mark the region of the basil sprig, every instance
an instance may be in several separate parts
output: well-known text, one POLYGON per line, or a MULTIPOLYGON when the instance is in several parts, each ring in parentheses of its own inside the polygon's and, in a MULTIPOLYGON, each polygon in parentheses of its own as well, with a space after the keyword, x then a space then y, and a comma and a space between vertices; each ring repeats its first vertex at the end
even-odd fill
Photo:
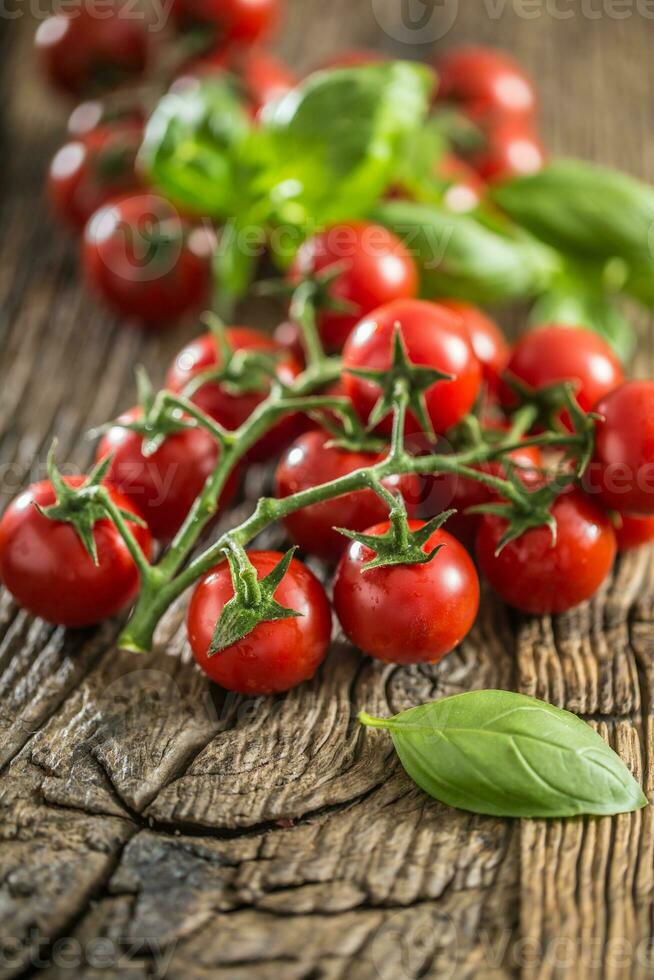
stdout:
POLYGON ((406 772, 428 795, 451 806, 477 813, 506 817, 566 817, 584 814, 609 815, 636 810, 647 805, 647 798, 622 761, 594 730, 574 714, 538 700, 511 692, 489 690, 469 692, 412 708, 388 719, 376 719, 363 712, 359 717, 363 725, 387 729, 406 772))
POLYGON ((535 296, 543 292, 560 273, 561 261, 557 253, 525 232, 507 225, 484 223, 476 216, 453 213, 435 204, 421 204, 405 201, 379 203, 372 213, 373 219, 390 228, 403 238, 420 265, 423 295, 428 298, 451 296, 475 302, 488 303, 535 296))
POLYGON ((540 172, 498 184, 493 191, 493 199, 514 220, 542 240, 566 253, 597 260, 619 257, 635 267, 654 269, 654 188, 628 175, 594 164, 572 159, 563 159, 552 163, 540 172))

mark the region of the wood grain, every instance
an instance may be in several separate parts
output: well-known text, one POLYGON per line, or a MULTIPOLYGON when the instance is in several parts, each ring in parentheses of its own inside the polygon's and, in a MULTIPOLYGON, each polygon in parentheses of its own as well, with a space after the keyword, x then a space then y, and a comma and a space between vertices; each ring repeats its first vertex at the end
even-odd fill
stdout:
MULTIPOLYGON (((620 562, 612 581, 591 604, 557 620, 517 618, 486 596, 478 625, 463 646, 437 667, 396 669, 367 661, 339 638, 318 679, 285 697, 244 701, 212 689, 192 666, 183 632, 184 600, 165 617, 152 655, 136 658, 114 649, 119 623, 73 635, 32 620, 3 596, 0 600, 0 976, 154 977, 244 980, 413 980, 417 978, 644 978, 653 975, 654 834, 650 810, 613 819, 510 822, 454 812, 425 797, 404 777, 384 734, 360 731, 354 718, 361 707, 381 714, 454 692, 486 687, 513 688, 566 707, 591 721, 653 793, 654 590, 650 553, 642 552, 620 562)), ((45 163, 63 135, 64 110, 36 81, 29 51, 32 25, 26 17, 1 25, 3 192, 0 204, 0 491, 4 500, 42 472, 52 436, 59 438, 59 458, 74 467, 87 464, 93 447, 83 434, 133 401, 132 366, 142 360, 158 382, 173 351, 196 330, 193 324, 156 336, 114 321, 80 290, 75 267, 75 245, 50 223, 42 192, 45 163)), ((654 180, 652 22, 643 4, 434 3, 435 17, 457 16, 449 31, 431 44, 401 44, 394 1, 292 0, 279 49, 300 69, 347 45, 374 46, 396 55, 430 57, 434 49, 472 39, 512 49, 526 62, 541 87, 544 134, 554 151, 597 159, 654 180)), ((637 369, 642 375, 651 368, 651 333, 642 322, 637 369)), ((253 496, 263 475, 253 474, 248 491, 253 496)))

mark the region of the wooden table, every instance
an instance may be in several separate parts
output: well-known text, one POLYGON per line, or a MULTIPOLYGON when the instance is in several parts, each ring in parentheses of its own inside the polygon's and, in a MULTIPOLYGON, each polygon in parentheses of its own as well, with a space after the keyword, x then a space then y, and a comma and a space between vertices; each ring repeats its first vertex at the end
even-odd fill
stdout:
MULTIPOLYGON (((419 977, 644 977, 654 975, 652 936, 654 836, 650 810, 611 819, 513 822, 477 817, 441 806, 418 791, 401 772, 385 734, 363 732, 354 720, 361 707, 382 714, 470 688, 507 687, 550 700, 591 720, 653 792, 654 612, 650 555, 644 551, 621 562, 609 587, 591 604, 557 620, 517 618, 488 600, 471 637, 438 668, 395 669, 371 662, 339 642, 315 682, 274 701, 243 702, 212 689, 192 666, 184 640, 183 605, 171 611, 152 656, 136 657, 115 650, 117 623, 83 633, 67 633, 32 620, 3 596, 0 605, 1 921, 1 976, 110 977, 228 978, 232 980, 412 980, 419 977)), ((46 161, 62 137, 63 108, 36 82, 30 56, 31 23, 25 18, 3 23, 1 64, 4 75, 0 287, 1 303, 0 464, 5 497, 42 473, 50 440, 58 436, 60 461, 86 466, 92 449, 82 434, 134 401, 132 367, 143 360, 158 381, 171 354, 194 328, 149 337, 118 324, 83 294, 78 285, 74 247, 49 220, 41 192, 46 161)), ((652 5, 586 0, 585 14, 572 2, 461 3, 454 24, 436 46, 475 39, 512 49, 527 63, 542 91, 544 131, 553 150, 602 160, 654 180, 652 19, 652 5)), ((301 68, 346 45, 376 45, 389 52, 427 58, 434 45, 398 44, 393 0, 292 0, 280 48, 301 68)), ((652 349, 644 324, 637 368, 646 372, 652 349)), ((433 14, 450 18, 456 4, 436 3, 433 14)))

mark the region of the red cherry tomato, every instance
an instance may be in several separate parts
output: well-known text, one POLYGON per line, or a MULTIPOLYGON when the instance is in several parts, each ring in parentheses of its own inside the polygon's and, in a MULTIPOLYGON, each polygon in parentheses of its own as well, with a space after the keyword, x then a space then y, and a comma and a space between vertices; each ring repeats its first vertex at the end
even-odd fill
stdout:
MULTIPOLYGON (((347 538, 332 529, 338 526, 359 532, 388 516, 388 506, 371 490, 363 490, 306 507, 288 516, 284 522, 292 540, 304 551, 330 561, 338 559, 347 546, 347 538)), ((332 437, 326 431, 316 430, 304 434, 286 451, 277 468, 275 478, 275 494, 280 498, 335 480, 361 468, 373 465, 381 459, 381 455, 371 453, 348 451, 328 444, 332 437)), ((421 482, 415 475, 410 474, 386 479, 383 484, 393 492, 401 490, 409 512, 413 514, 421 496, 421 482)))
POLYGON ((211 284, 211 254, 213 239, 206 229, 188 225, 168 202, 152 193, 126 198, 102 208, 93 215, 85 230, 82 261, 86 284, 110 306, 125 315, 134 317, 152 325, 174 320, 202 306, 208 297, 211 284))
POLYGON ((49 195, 55 211, 61 220, 76 230, 82 230, 95 211, 112 199, 137 189, 140 182, 136 172, 136 159, 142 140, 142 132, 139 126, 131 124, 120 124, 113 126, 103 126, 92 131, 83 138, 68 142, 54 156, 49 169, 48 186, 49 195))
POLYGON ((552 509, 557 528, 557 540, 553 545, 550 528, 544 526, 530 530, 506 545, 500 553, 495 554, 506 528, 506 520, 493 515, 484 515, 477 534, 476 549, 479 568, 497 594, 507 603, 525 612, 542 615, 564 612, 593 596, 611 571, 616 553, 615 534, 608 515, 580 491, 576 490, 558 497, 552 509))
POLYGON ((598 495, 605 506, 623 513, 638 515, 654 515, 654 381, 627 381, 600 400, 594 409, 603 419, 597 423, 594 457, 584 476, 584 485, 589 493, 598 495))
POLYGON ((508 54, 491 48, 476 46, 454 48, 438 61, 437 67, 439 76, 438 99, 459 103, 465 112, 479 124, 494 125, 507 119, 524 123, 530 121, 536 113, 537 99, 532 81, 522 68, 508 54))
POLYGON ((147 66, 149 50, 147 23, 145 19, 130 15, 120 2, 103 4, 101 15, 91 6, 80 5, 64 13, 49 17, 40 24, 36 34, 35 43, 46 75, 55 87, 69 94, 78 96, 107 89, 142 74, 147 66))
MULTIPOLYGON (((545 325, 529 331, 520 338, 514 349, 507 366, 507 373, 532 388, 540 389, 562 381, 571 381, 577 386, 576 397, 583 411, 590 411, 598 401, 622 382, 624 378, 622 365, 606 341, 590 330, 559 325, 545 325)), ((504 408, 513 409, 517 403, 515 395, 508 386, 502 384, 500 394, 504 408)))
POLYGON ((616 536, 618 551, 632 550, 654 541, 654 516, 639 516, 624 514, 617 514, 614 527, 616 536))
POLYGON ((456 313, 461 317, 470 337, 474 353, 481 365, 484 379, 492 392, 496 393, 499 387, 500 379, 507 366, 510 355, 510 347, 498 324, 476 306, 456 300, 444 299, 437 302, 456 313))
MULTIPOLYGON (((429 366, 454 376, 454 380, 437 382, 426 391, 427 411, 436 432, 443 433, 459 422, 474 404, 481 383, 481 366, 473 352, 468 334, 459 316, 439 304, 415 300, 405 300, 388 304, 373 311, 357 325, 347 341, 343 356, 345 390, 363 421, 367 420, 380 394, 380 388, 376 383, 347 373, 351 368, 388 369, 391 363, 395 324, 399 323, 408 358, 413 364, 429 366)), ((407 432, 419 431, 420 425, 409 412, 407 419, 407 432)), ((382 432, 391 432, 392 420, 389 415, 380 425, 382 432)))
POLYGON ((173 0, 172 13, 177 26, 182 30, 191 29, 201 26, 208 26, 215 31, 216 41, 226 48, 235 44, 251 44, 268 34, 278 21, 282 7, 281 0, 173 0))
MULTIPOLYGON (((460 543, 442 528, 432 534, 424 547, 424 551, 443 546, 430 562, 423 564, 388 566, 364 571, 363 566, 375 557, 371 549, 352 541, 339 563, 334 584, 334 607, 344 632, 355 645, 376 659, 403 664, 438 662, 464 638, 473 625, 479 607, 479 582, 472 560, 460 543)), ((368 529, 367 534, 380 535, 388 531, 388 521, 368 529)), ((423 525, 421 521, 410 521, 410 528, 416 529, 423 525)))
POLYGON ((492 129, 488 135, 486 147, 473 157, 472 164, 479 175, 487 182, 493 182, 535 173, 541 170, 547 161, 547 154, 539 137, 532 129, 513 123, 506 123, 492 129))
POLYGON ((311 237, 303 244, 288 276, 292 283, 326 272, 333 266, 342 266, 342 272, 330 283, 329 294, 333 299, 351 304, 354 312, 346 313, 325 309, 319 312, 318 324, 324 347, 331 352, 339 352, 355 325, 365 316, 378 307, 394 300, 415 297, 418 287, 418 277, 415 263, 405 246, 393 233, 381 226, 359 222, 335 225, 311 237))
MULTIPOLYGON (((200 387, 191 400, 228 430, 236 430, 266 397, 267 392, 261 391, 234 393, 217 383, 209 382, 200 387)), ((167 389, 180 394, 195 376, 219 365, 219 355, 215 337, 210 333, 197 338, 182 349, 168 371, 166 382, 167 389)), ((283 417, 250 451, 249 458, 264 459, 277 452, 293 440, 303 428, 302 416, 292 415, 283 417)), ((272 338, 254 329, 243 327, 232 327, 227 330, 227 339, 234 350, 248 350, 278 353, 284 350, 272 338)), ((277 373, 282 383, 291 384, 301 371, 301 367, 292 356, 284 356, 277 363, 277 373)))
MULTIPOLYGON (((94 564, 72 525, 43 517, 35 505, 44 508, 55 504, 55 493, 49 480, 30 485, 9 505, 0 522, 0 578, 7 589, 22 607, 52 623, 74 628, 92 625, 116 614, 134 598, 139 588, 139 573, 127 548, 112 522, 104 519, 96 523, 93 531, 99 563, 94 564)), ((147 559, 151 552, 151 538, 148 530, 130 522, 130 527, 147 559)), ((109 492, 114 503, 121 509, 136 513, 133 504, 112 487, 109 492)), ((66 479, 71 486, 80 486, 86 478, 79 476, 66 479)))
POLYGON ((464 213, 475 209, 481 204, 485 193, 485 185, 476 171, 468 164, 454 155, 447 154, 439 159, 436 170, 436 176, 446 181, 449 185, 444 193, 443 202, 448 209, 457 213, 464 213))
MULTIPOLYGON (((294 558, 275 593, 275 600, 283 606, 301 613, 299 617, 261 623, 247 636, 212 656, 207 656, 213 634, 223 608, 234 594, 229 567, 226 561, 215 567, 197 586, 189 607, 187 623, 189 639, 195 658, 202 670, 214 681, 228 690, 251 696, 268 695, 283 692, 313 677, 327 652, 331 635, 331 611, 324 589, 313 573, 294 558)), ((260 580, 268 575, 283 557, 281 553, 266 551, 248 553, 260 580)))
MULTIPOLYGON (((156 452, 146 458, 142 452, 143 434, 117 425, 108 430, 97 450, 98 461, 111 453, 112 459, 106 480, 130 500, 146 520, 154 538, 165 540, 172 539, 184 521, 195 499, 200 493, 208 476, 214 471, 218 456, 218 445, 210 434, 203 428, 184 429, 168 436, 156 452)), ((219 502, 219 508, 226 508, 234 498, 237 480, 235 473, 225 486, 219 502)), ((142 418, 142 409, 134 408, 122 415, 118 421, 128 424, 142 418)))

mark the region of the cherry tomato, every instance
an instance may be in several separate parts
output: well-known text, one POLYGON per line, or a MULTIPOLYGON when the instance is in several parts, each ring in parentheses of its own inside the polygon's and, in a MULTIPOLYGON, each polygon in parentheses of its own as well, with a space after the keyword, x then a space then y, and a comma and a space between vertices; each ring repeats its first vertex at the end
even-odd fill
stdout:
POLYGON ((140 182, 136 172, 136 159, 142 140, 142 130, 136 125, 120 124, 115 126, 103 126, 92 131, 83 138, 68 142, 54 156, 49 169, 48 186, 49 195, 56 214, 75 230, 82 230, 93 213, 110 200, 138 188, 140 182))
MULTIPOLYGON (((540 389, 562 381, 571 381, 577 385, 576 397, 583 411, 590 411, 598 401, 622 382, 624 378, 622 365, 607 342, 590 330, 553 324, 541 326, 529 331, 521 337, 515 346, 507 366, 507 373, 532 388, 540 389)), ((507 385, 502 384, 500 394, 503 405, 508 409, 515 408, 516 396, 507 385)))
POLYGON ((624 514, 617 514, 614 526, 618 550, 621 552, 638 548, 654 541, 654 516, 639 516, 624 514))
POLYGON ((506 528, 506 520, 497 516, 484 514, 477 534, 476 551, 479 567, 493 589, 507 603, 525 612, 542 615, 564 612, 593 596, 611 571, 616 553, 615 534, 608 515, 583 493, 577 490, 558 497, 552 509, 557 528, 557 539, 554 545, 550 529, 545 526, 529 530, 495 554, 506 528))
MULTIPOLYGON (((44 517, 37 509, 51 506, 57 501, 50 481, 44 481, 30 486, 11 502, 0 521, 0 578, 7 589, 22 607, 52 623, 69 627, 79 627, 92 625, 116 614, 134 598, 139 588, 139 573, 127 548, 112 522, 104 519, 97 522, 93 530, 99 565, 94 564, 72 525, 44 517)), ((147 559, 151 553, 151 538, 148 530, 130 522, 130 527, 147 559)), ((136 513, 133 503, 110 487, 111 500, 121 509, 136 513)), ((71 486, 80 486, 86 478, 79 476, 66 479, 71 486)))
MULTIPOLYGON (((156 452, 147 458, 142 453, 143 435, 117 424, 106 433, 97 450, 98 461, 111 453, 112 459, 106 480, 130 500, 146 520, 154 538, 165 540, 172 539, 184 521, 195 499, 202 491, 205 481, 215 468, 218 456, 218 444, 204 428, 184 429, 168 436, 156 452)), ((226 508, 234 498, 237 480, 235 473, 225 486, 219 501, 219 508, 226 508)), ((142 418, 141 408, 134 408, 123 414, 118 421, 127 425, 142 418)))
MULTIPOLYGON (((209 572, 196 588, 189 607, 187 622, 189 640, 196 660, 203 671, 214 681, 228 690, 251 696, 268 695, 283 692, 313 677, 328 651, 331 634, 331 610, 323 587, 313 573, 294 558, 275 593, 275 600, 283 606, 301 613, 299 617, 258 624, 250 634, 211 657, 207 656, 213 634, 223 608, 234 594, 229 567, 226 560, 209 572)), ((260 580, 268 575, 283 557, 281 553, 266 551, 248 553, 260 580)))
POLYGON ((526 123, 534 117, 537 106, 537 98, 532 81, 520 66, 508 55, 492 48, 476 46, 454 48, 437 62, 439 79, 438 96, 442 100, 458 102, 469 116, 481 125, 494 125, 504 120, 509 120, 526 123))
POLYGON ((453 155, 447 154, 439 159, 436 170, 436 176, 446 181, 449 185, 444 193, 443 202, 448 209, 457 213, 463 213, 473 210, 481 204, 485 193, 485 184, 475 170, 464 161, 453 155))
MULTIPOLYGON (((288 516, 284 522, 291 538, 304 551, 330 561, 338 559, 347 546, 347 538, 332 529, 338 526, 359 532, 384 519, 388 513, 388 506, 371 490, 363 490, 306 507, 288 516)), ((275 478, 275 494, 280 498, 335 480, 361 468, 373 465, 383 457, 378 454, 349 451, 328 444, 333 437, 322 429, 304 433, 284 454, 277 468, 275 478)), ((421 495, 421 483, 417 476, 409 474, 386 479, 383 485, 393 492, 401 491, 410 514, 414 512, 421 495)))
POLYGON ((415 297, 418 287, 418 277, 415 263, 405 246, 393 233, 381 226, 360 222, 348 224, 338 224, 314 235, 303 244, 292 267, 289 278, 293 284, 303 278, 327 272, 331 267, 342 266, 342 271, 329 286, 329 293, 332 298, 352 305, 353 313, 346 313, 325 309, 319 313, 318 326, 324 346, 330 352, 339 352, 355 325, 372 310, 394 300, 415 297))
MULTIPOLYGON (((459 542, 442 528, 431 535, 424 547, 424 551, 443 546, 430 562, 423 564, 387 566, 363 571, 363 566, 374 558, 374 552, 353 540, 339 563, 334 584, 334 607, 344 632, 357 647, 377 659, 401 664, 436 663, 462 641, 473 625, 479 607, 479 582, 472 560, 459 542)), ((381 535, 389 529, 388 521, 366 530, 368 534, 381 535)), ((411 530, 423 526, 421 521, 410 521, 411 530)))
POLYGON ((589 493, 597 494, 604 505, 619 512, 637 515, 654 515, 654 381, 627 381, 608 394, 595 406, 595 410, 603 419, 597 423, 594 457, 584 476, 584 485, 589 493))
POLYGON ((281 0, 173 0, 172 13, 177 26, 183 30, 204 26, 211 27, 215 32, 215 40, 226 48, 235 44, 251 44, 267 35, 278 21, 282 8, 281 0))
POLYGON ((544 146, 534 130, 514 123, 505 123, 491 130, 487 138, 487 146, 473 157, 472 163, 476 171, 485 181, 493 182, 535 173, 541 170, 548 160, 544 146))
POLYGON ((137 318, 148 324, 158 324, 175 319, 202 306, 208 297, 211 284, 211 252, 214 242, 206 229, 188 225, 168 202, 152 193, 122 199, 97 211, 86 226, 82 259, 84 276, 88 286, 110 306, 123 314, 137 318))
POLYGON ((507 341, 498 324, 478 308, 470 304, 450 299, 444 299, 437 302, 456 313, 461 317, 469 335, 475 355, 482 366, 482 376, 493 394, 498 391, 501 376, 505 370, 510 356, 510 349, 507 341))
MULTIPOLYGON (((469 337, 460 317, 441 305, 417 300, 406 300, 390 303, 373 311, 357 325, 347 341, 343 356, 345 390, 361 418, 366 422, 379 397, 380 389, 376 383, 347 373, 348 369, 363 368, 382 370, 390 368, 395 327, 399 322, 408 359, 415 364, 428 366, 454 376, 454 380, 437 382, 428 389, 425 396, 428 415, 436 432, 443 433, 459 422, 474 404, 481 383, 481 366, 473 352, 469 337)), ((407 432, 419 431, 420 427, 410 412, 407 416, 407 432)), ((389 433, 393 424, 389 415, 380 425, 380 430, 389 433)))
POLYGON ((41 23, 36 34, 35 43, 46 75, 55 87, 74 96, 105 90, 142 74, 147 66, 149 50, 147 22, 123 9, 120 2, 112 3, 103 4, 101 17, 93 7, 81 4, 66 12, 48 18, 41 23))
MULTIPOLYGON (((209 382, 200 387, 191 400, 228 430, 236 430, 266 397, 267 391, 257 391, 234 393, 217 383, 209 382)), ((199 374, 218 366, 220 361, 215 337, 210 333, 197 338, 182 349, 168 371, 166 382, 167 389, 180 394, 191 380, 199 374)), ((302 417, 297 415, 283 417, 250 451, 249 458, 264 459, 280 450, 295 438, 303 427, 302 417)), ((232 327, 227 330, 227 338, 233 350, 247 350, 280 353, 283 349, 274 340, 257 330, 245 327, 232 327)), ((301 371, 301 367, 292 356, 284 356, 278 361, 277 373, 282 383, 291 384, 301 371)))

